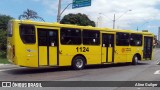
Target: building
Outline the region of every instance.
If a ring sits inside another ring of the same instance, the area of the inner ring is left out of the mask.
[[[158,44],[157,35],[154,35],[153,44],[153,45],[155,48]]]

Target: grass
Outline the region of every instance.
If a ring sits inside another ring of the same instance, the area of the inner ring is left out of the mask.
[[[6,57],[6,52],[4,51],[0,51],[0,64],[8,64],[9,62]]]
[[[0,57],[0,64],[8,64],[9,63],[7,59],[5,58]]]

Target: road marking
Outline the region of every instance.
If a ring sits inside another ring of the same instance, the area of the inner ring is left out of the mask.
[[[157,65],[160,65],[160,61],[159,62],[158,60]]]
[[[157,70],[157,72],[156,70],[154,74],[160,74],[160,70]]]

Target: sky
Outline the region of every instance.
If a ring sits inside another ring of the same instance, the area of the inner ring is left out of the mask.
[[[113,26],[113,21],[114,15],[115,13],[115,28],[117,29],[136,30],[137,30],[137,26],[139,31],[144,30],[149,30],[147,31],[154,33],[156,36],[158,33],[158,27],[160,27],[160,0],[92,0],[92,2],[91,6],[87,7],[72,9],[72,6],[69,6],[62,15],[62,17],[70,13],[82,13],[88,15],[89,18],[94,21],[97,25],[97,27],[107,27],[112,28]],[[58,0],[0,0],[0,14],[4,14],[16,18],[14,19],[18,19],[18,16],[22,14],[25,10],[30,9],[36,11],[40,17],[41,16],[46,22],[56,22],[57,18],[58,2]],[[62,10],[70,3],[72,3],[72,0],[62,0]]]

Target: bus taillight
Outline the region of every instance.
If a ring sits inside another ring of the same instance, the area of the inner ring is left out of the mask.
[[[12,54],[13,52],[13,59],[15,55],[15,46],[13,44],[13,49]]]

